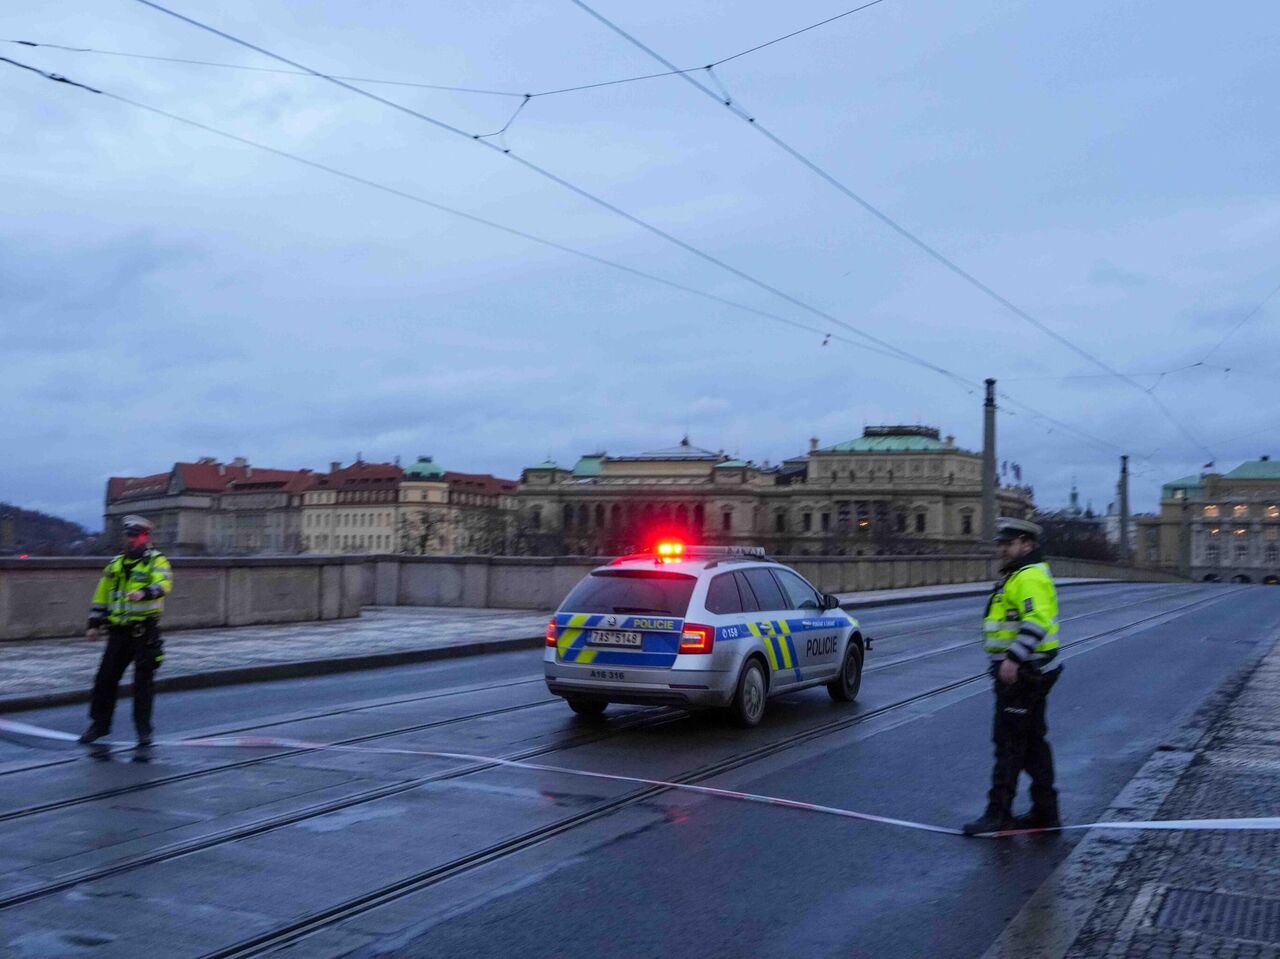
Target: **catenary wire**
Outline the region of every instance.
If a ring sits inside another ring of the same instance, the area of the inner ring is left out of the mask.
[[[859,6],[704,65],[680,70],[669,70],[534,92],[521,92],[333,74],[339,79],[358,82],[497,96],[530,98],[550,96],[648,80],[700,70],[732,61],[842,19],[884,2],[886,0],[872,0]],[[5,38],[2,42],[74,52],[248,71],[312,77],[317,75],[309,71],[254,66],[221,62],[118,51],[27,40]]]
[[[778,322],[820,337],[829,336],[848,345],[900,361],[904,359],[895,353],[774,313],[675,281],[523,230],[442,204],[424,197],[218,128],[109,91],[96,88],[0,55],[0,61],[37,74],[47,79],[73,86],[246,146],[280,157],[341,178],[490,228],[714,302]],[[957,382],[972,386],[959,375],[951,374]]]
[[[1206,361],[1246,324],[1265,307],[1268,302],[1280,292],[1280,285],[1278,285],[1234,326],[1205,354],[1201,361]]]
[[[162,117],[403,199],[575,256],[705,299],[728,306],[814,334],[900,361],[906,361],[899,353],[881,349],[836,333],[829,333],[807,324],[711,293],[494,221],[444,205],[412,193],[246,138],[162,109],[67,78],[0,55],[0,60],[53,81],[71,85]],[[1120,446],[1095,436],[1041,411],[1019,399],[1002,392],[1001,399],[1050,424],[1108,450],[1122,450]],[[952,381],[974,393],[981,388],[976,382],[949,371],[942,371]]]
[[[1213,452],[1187,429],[1157,397],[1135,380],[1116,369],[1099,357],[1078,345],[1011,301],[881,210],[771,131],[726,98],[701,83],[685,70],[679,76],[699,91],[727,107],[771,142],[931,258],[1016,316],[1111,375],[1125,382],[1148,397],[1165,418],[1189,441],[1201,450],[1213,456]],[[658,62],[674,70],[674,64],[581,0],[569,0],[576,6]]]
[[[328,81],[359,96],[372,100],[445,131],[479,144],[508,158],[536,174],[703,260],[799,308],[852,333],[915,364],[952,379],[958,379],[957,374],[926,359],[901,348],[740,269],[545,168],[513,152],[430,115],[362,89],[171,9],[151,0],[136,0],[136,2],[207,32]]]

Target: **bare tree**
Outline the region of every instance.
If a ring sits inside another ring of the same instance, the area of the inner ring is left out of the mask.
[[[434,551],[432,547],[444,528],[445,518],[437,511],[423,509],[412,515],[401,515],[398,533],[400,552],[411,555],[426,555]]]

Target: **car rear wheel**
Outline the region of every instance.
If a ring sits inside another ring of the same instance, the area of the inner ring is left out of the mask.
[[[763,716],[767,694],[767,685],[762,666],[758,660],[752,659],[747,662],[739,678],[734,699],[730,708],[730,715],[735,724],[744,728],[750,728],[758,725]]]
[[[830,696],[837,702],[851,702],[855,700],[860,689],[863,663],[863,652],[860,645],[850,637],[840,674],[827,687]]]
[[[601,717],[609,704],[605,701],[570,698],[566,701],[576,715],[591,718]]]

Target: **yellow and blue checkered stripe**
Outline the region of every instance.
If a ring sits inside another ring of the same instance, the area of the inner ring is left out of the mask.
[[[791,625],[787,620],[750,622],[748,627],[753,635],[762,640],[772,671],[792,670],[797,680],[803,679],[801,671],[797,666],[798,659],[793,642]]]

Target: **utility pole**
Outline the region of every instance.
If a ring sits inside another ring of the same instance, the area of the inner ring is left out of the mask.
[[[1119,485],[1119,511],[1120,515],[1119,544],[1120,559],[1122,563],[1128,565],[1132,563],[1131,545],[1129,541],[1129,526],[1130,522],[1129,505],[1129,488],[1128,455],[1122,455]]]
[[[996,527],[996,429],[995,378],[987,378],[985,382],[986,392],[984,404],[984,414],[981,536],[984,544],[989,546],[994,540]]]

